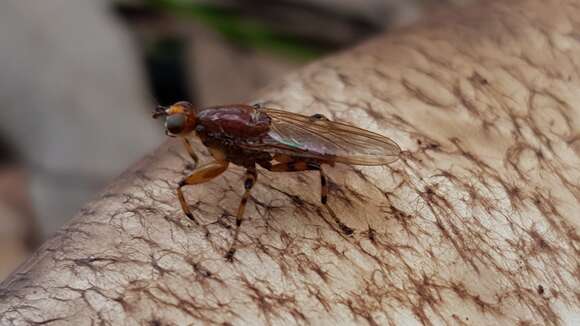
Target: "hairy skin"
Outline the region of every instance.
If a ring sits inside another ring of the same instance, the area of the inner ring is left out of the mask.
[[[283,80],[259,97],[268,104],[307,114],[322,113],[332,119],[351,122],[395,139],[405,151],[400,160],[388,167],[353,167],[341,165],[326,169],[332,181],[329,202],[343,222],[357,231],[348,238],[326,224],[319,214],[326,214],[319,202],[319,181],[316,173],[271,173],[260,170],[240,235],[241,245],[232,264],[223,259],[233,232],[232,218],[243,190],[243,169],[234,167],[213,182],[185,190],[195,217],[206,225],[196,226],[184,218],[174,191],[178,180],[187,173],[188,155],[177,140],[137,164],[87,207],[0,286],[0,325],[49,324],[181,325],[192,324],[339,324],[560,325],[577,323],[580,318],[580,239],[578,233],[580,205],[580,7],[577,1],[491,1],[375,40],[343,54],[318,62]],[[206,150],[197,144],[203,162],[209,160]]]

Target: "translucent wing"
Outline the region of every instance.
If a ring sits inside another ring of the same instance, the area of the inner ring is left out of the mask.
[[[284,111],[267,108],[262,109],[271,119],[270,131],[262,143],[249,146],[264,151],[295,156],[315,158],[355,165],[382,165],[390,163],[397,159],[401,151],[399,146],[387,137],[343,123],[330,121],[325,119],[314,119],[310,117]]]

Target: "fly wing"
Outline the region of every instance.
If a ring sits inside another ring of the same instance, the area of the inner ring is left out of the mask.
[[[306,116],[279,110],[264,108],[263,110],[271,119],[270,131],[262,144],[254,145],[264,151],[295,156],[315,158],[355,165],[384,165],[395,161],[401,152],[400,147],[393,141],[381,135],[343,123],[330,121],[325,119],[316,119]]]

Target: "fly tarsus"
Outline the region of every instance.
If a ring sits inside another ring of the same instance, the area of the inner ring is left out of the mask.
[[[239,233],[243,220],[246,205],[248,200],[250,196],[251,189],[252,189],[257,179],[257,172],[255,167],[247,169],[244,184],[245,191],[240,202],[236,216],[236,228],[234,232],[234,236],[231,243],[230,247],[225,256],[226,260],[230,262],[233,262],[234,255],[236,250],[236,246],[238,241]]]
[[[328,197],[328,186],[327,177],[324,171],[320,165],[318,165],[318,171],[320,172],[321,190],[321,202],[327,209],[329,213],[335,222],[339,227],[344,234],[349,236],[353,234],[353,229],[344,224],[336,215],[330,206],[329,206],[327,201]]]

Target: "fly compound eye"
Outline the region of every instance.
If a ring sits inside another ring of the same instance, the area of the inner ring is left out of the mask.
[[[167,130],[171,133],[175,135],[176,135],[180,134],[183,130],[186,124],[186,117],[182,114],[173,114],[175,115],[168,116],[166,119],[165,125]]]

